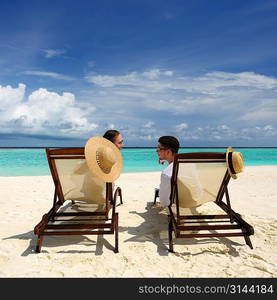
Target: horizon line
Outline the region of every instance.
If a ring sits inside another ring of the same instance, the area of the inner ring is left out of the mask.
[[[0,146],[0,149],[43,149],[50,148],[54,149],[58,148],[62,149],[71,148],[84,148],[82,147],[56,147],[45,146],[39,147],[18,147]],[[185,146],[187,147],[180,146],[180,149],[184,149],[189,148],[187,149],[204,148],[227,148],[230,146]],[[154,146],[131,146],[129,147],[125,147],[121,150],[128,149],[154,149],[158,147]],[[277,148],[277,146],[231,146],[234,148]]]

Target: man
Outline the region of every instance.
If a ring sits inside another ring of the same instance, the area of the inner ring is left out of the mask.
[[[161,206],[165,207],[169,206],[170,202],[171,184],[171,180],[173,165],[174,156],[179,150],[179,143],[178,139],[172,136],[163,136],[159,138],[158,142],[158,146],[156,151],[158,155],[160,161],[164,161],[165,159],[168,163],[168,166],[162,171],[160,184],[159,193],[160,202]]]
[[[114,143],[116,147],[120,150],[124,147],[123,140],[123,138],[119,131],[115,130],[107,130],[103,136],[103,137],[109,140],[113,143]]]

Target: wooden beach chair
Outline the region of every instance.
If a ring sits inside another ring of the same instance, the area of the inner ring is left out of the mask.
[[[171,181],[171,193],[170,197],[171,203],[169,207],[168,225],[169,245],[169,251],[173,253],[173,230],[176,238],[187,238],[228,237],[243,236],[247,245],[253,249],[249,236],[254,234],[254,229],[237,213],[231,208],[231,204],[227,186],[231,178],[226,165],[226,153],[221,153],[209,152],[207,153],[194,153],[176,154],[174,160]],[[212,215],[206,214],[198,214],[197,207],[211,201],[214,202],[225,214]],[[194,182],[186,176],[186,171],[189,168],[195,172],[196,178]]]
[[[56,149],[54,150],[46,149],[46,153],[55,188],[52,208],[47,213],[43,215],[42,220],[34,227],[34,233],[38,236],[36,248],[36,252],[40,252],[44,236],[55,235],[92,235],[115,234],[115,243],[114,252],[118,253],[118,213],[116,213],[116,206],[117,196],[121,197],[121,189],[117,188],[113,195],[112,187],[112,183],[103,181],[93,176],[89,170],[84,155],[84,148],[68,148],[66,149]]]

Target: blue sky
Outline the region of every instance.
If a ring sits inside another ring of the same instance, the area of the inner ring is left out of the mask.
[[[173,135],[179,138],[182,146],[277,146],[277,0],[255,1],[219,1],[151,0],[51,1],[11,1],[1,0],[0,8],[0,147],[7,146],[83,146],[89,137],[103,134],[107,129],[116,128],[123,134],[125,146],[155,146],[160,135]]]

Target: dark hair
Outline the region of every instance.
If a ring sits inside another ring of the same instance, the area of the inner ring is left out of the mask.
[[[112,142],[114,142],[116,137],[117,136],[121,133],[120,132],[116,130],[107,130],[103,136],[105,138]]]
[[[159,138],[158,142],[165,147],[169,149],[174,153],[172,154],[178,153],[179,147],[180,146],[179,143],[178,139],[172,136],[163,136]]]

